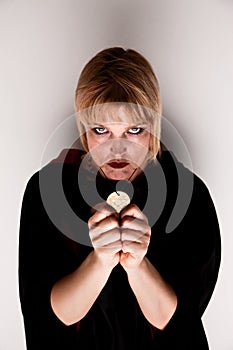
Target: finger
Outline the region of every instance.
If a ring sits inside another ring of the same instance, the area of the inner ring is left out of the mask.
[[[150,227],[148,225],[146,221],[130,216],[126,215],[128,216],[124,216],[122,220],[121,218],[120,225],[120,227],[123,228],[128,228],[130,229],[142,231],[144,233],[148,231],[150,231]]]
[[[122,242],[119,240],[112,242],[100,248],[95,248],[99,250],[97,251],[101,251],[105,253],[106,254],[114,254],[120,252],[122,249]]]
[[[121,236],[119,229],[113,229],[111,230],[106,232],[101,234],[102,235],[95,236],[95,237],[90,234],[90,236],[93,246],[96,248],[102,247],[111,243],[119,240],[120,242]]]
[[[141,255],[143,251],[145,256],[146,253],[148,248],[148,245],[145,243],[141,243],[129,241],[125,241],[123,242],[122,243],[122,249],[123,253],[129,253],[133,255]]]
[[[94,214],[97,211],[102,211],[106,209],[109,209],[109,211],[114,212],[115,212],[114,208],[110,206],[107,202],[104,201],[104,202],[97,203],[91,210]]]
[[[125,241],[141,243],[149,243],[150,238],[150,234],[148,232],[144,233],[140,231],[136,230],[127,229],[123,229],[121,235],[121,239],[123,242]]]
[[[130,204],[124,208],[121,212],[120,214],[120,218],[123,219],[125,216],[129,216],[137,218],[144,221],[148,222],[148,220],[147,218],[139,208],[134,204]]]
[[[114,228],[118,228],[119,230],[119,223],[116,217],[112,215],[111,215],[98,222],[89,222],[89,228],[93,233],[95,236],[102,233],[103,232],[105,232]]]
[[[100,203],[98,204],[93,208],[94,214],[89,218],[88,223],[89,228],[95,223],[102,221],[102,220],[111,215],[116,216],[114,217],[118,218],[118,215],[113,208],[108,205],[104,202],[105,203]]]

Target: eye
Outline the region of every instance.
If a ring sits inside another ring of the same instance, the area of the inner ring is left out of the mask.
[[[107,133],[107,129],[103,127],[97,127],[92,129],[97,135],[98,133],[98,135]]]
[[[139,134],[144,131],[144,129],[140,127],[132,127],[134,128],[130,128],[128,131],[128,133],[136,135]]]

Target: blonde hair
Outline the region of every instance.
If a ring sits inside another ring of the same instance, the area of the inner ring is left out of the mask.
[[[160,91],[158,81],[149,62],[139,53],[131,49],[126,50],[120,47],[113,47],[101,51],[94,56],[84,67],[80,75],[75,93],[75,109],[77,113],[77,123],[80,134],[81,141],[85,150],[88,151],[86,136],[85,131],[87,125],[101,115],[103,121],[103,115],[109,119],[109,113],[106,113],[106,107],[123,106],[134,121],[149,121],[152,127],[150,147],[149,147],[152,154],[152,158],[156,158],[157,153],[160,151],[160,133],[161,115],[162,109]],[[115,121],[115,116],[111,115]]]

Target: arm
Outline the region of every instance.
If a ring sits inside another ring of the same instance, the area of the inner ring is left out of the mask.
[[[51,305],[55,314],[64,324],[69,325],[77,322],[85,316],[98,296],[105,284],[110,274],[112,268],[103,265],[94,252],[91,252],[77,270],[57,282],[53,287],[51,293]]]
[[[29,180],[23,197],[20,222],[19,247],[19,290],[20,300],[24,322],[27,347],[28,350],[38,350],[46,348],[54,348],[59,349],[72,348],[77,325],[75,323],[67,328],[53,310],[51,303],[51,292],[56,283],[69,276],[75,271],[76,257],[67,255],[62,233],[54,226],[47,213],[43,204],[40,193],[39,180],[39,172],[37,172]],[[111,221],[109,217],[112,212],[102,216],[103,221],[97,213],[93,216],[94,220],[90,220],[90,228],[89,232],[95,248],[95,252],[86,259],[85,264],[81,268],[81,264],[78,260],[76,269],[80,266],[79,272],[82,272],[83,276],[74,273],[72,277],[84,276],[84,267],[92,266],[92,272],[96,271],[97,266],[101,266],[102,285],[104,284],[104,280],[115,264],[119,263],[119,250],[121,249],[120,234],[118,229],[112,231],[111,235],[107,235],[108,229],[103,228],[103,224],[106,220],[108,228]],[[48,187],[51,191],[51,198],[56,190],[52,187],[54,175],[53,168],[47,177]],[[101,241],[102,237],[108,236],[110,240],[113,239],[113,248],[109,242],[108,249],[100,247],[108,242],[104,239]],[[75,320],[71,319],[65,319],[66,324],[70,324]],[[79,306],[81,306],[85,298],[83,293]],[[77,308],[77,320],[80,316]],[[97,288],[101,289],[101,282]],[[97,289],[95,293],[99,293]],[[73,301],[68,305],[72,305]],[[94,284],[92,279],[91,283]]]
[[[144,257],[140,265],[135,269],[131,269],[127,270],[128,277],[130,285],[136,297],[140,307],[144,315],[150,323],[154,326],[159,329],[164,329],[167,324],[175,311],[177,304],[177,298],[175,293],[171,287],[165,282],[159,273],[150,262],[147,258]]]
[[[96,206],[100,211],[96,210],[95,214],[90,218],[88,223],[90,236],[94,249],[77,269],[72,273],[57,282],[53,287],[51,293],[51,305],[55,314],[64,324],[69,325],[77,322],[85,316],[91,307],[106,283],[113,268],[119,261],[119,252],[121,248],[120,233],[118,225],[118,219],[113,210],[108,207],[105,203]]]
[[[177,296],[177,306],[175,312],[163,331],[159,333],[159,342],[162,348],[175,348],[184,350],[189,349],[208,349],[207,341],[203,327],[201,317],[211,297],[217,279],[220,260],[220,234],[218,222],[214,206],[209,193],[206,187],[201,180],[195,177],[192,200],[185,216],[181,224],[170,234],[159,234],[156,239],[151,242],[150,249],[147,256],[150,261],[169,284],[175,292]],[[157,329],[152,329],[158,335]]]
[[[123,246],[120,261],[128,276],[129,283],[136,297],[140,307],[144,315],[151,324],[157,328],[162,329],[165,327],[175,311],[177,304],[177,298],[175,293],[171,287],[167,284],[156,269],[145,256],[149,245],[151,231],[147,219],[137,206],[133,205],[129,205],[121,214],[121,221]]]

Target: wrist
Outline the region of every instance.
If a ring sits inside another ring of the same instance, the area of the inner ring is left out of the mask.
[[[116,258],[112,259],[114,258],[107,259],[103,257],[99,254],[98,255],[94,249],[90,254],[90,258],[93,265],[99,270],[104,271],[108,273],[110,273],[114,267],[115,267],[118,262],[118,261]]]
[[[140,274],[141,272],[145,271],[148,267],[148,262],[146,258],[144,256],[143,258],[139,264],[133,266],[129,266],[125,267],[125,270],[128,276],[129,277]]]

